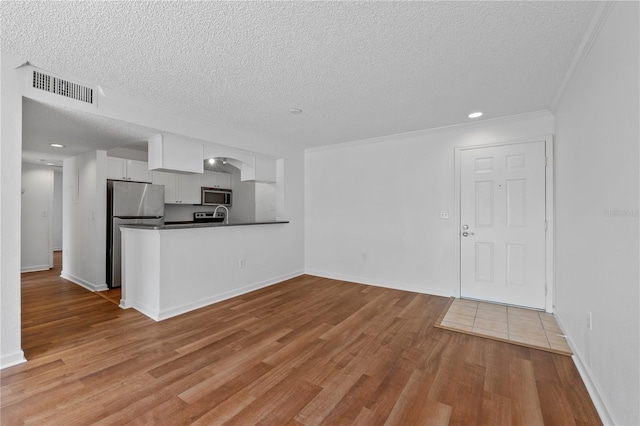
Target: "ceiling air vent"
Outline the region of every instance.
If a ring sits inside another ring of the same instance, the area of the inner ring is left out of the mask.
[[[73,99],[91,104],[93,104],[93,89],[79,84],[68,81],[34,70],[33,73],[33,78],[32,87],[38,89]]]

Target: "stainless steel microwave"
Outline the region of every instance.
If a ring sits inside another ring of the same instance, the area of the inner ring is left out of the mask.
[[[227,206],[232,206],[232,191],[227,189],[214,188],[206,187],[202,187],[202,191],[201,204],[204,205],[216,206],[220,205]]]

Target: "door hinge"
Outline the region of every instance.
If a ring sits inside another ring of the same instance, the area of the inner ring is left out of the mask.
[[[545,220],[545,225],[544,227],[545,233],[548,229],[548,222],[549,221]]]
[[[545,296],[547,296],[547,286],[545,283],[545,290],[544,288],[545,292]]]
[[[545,167],[548,167],[548,157],[545,157]]]

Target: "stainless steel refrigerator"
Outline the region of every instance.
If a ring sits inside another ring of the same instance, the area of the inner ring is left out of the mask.
[[[107,284],[109,288],[121,287],[121,236],[120,225],[129,224],[162,225],[164,221],[164,186],[142,183],[107,180]]]

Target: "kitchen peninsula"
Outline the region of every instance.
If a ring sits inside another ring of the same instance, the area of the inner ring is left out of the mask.
[[[286,251],[277,249],[277,244],[283,228],[289,221],[274,221],[233,224],[210,223],[163,225],[156,226],[132,225],[122,227],[122,297],[120,307],[133,308],[155,320],[159,321],[288,279],[300,274],[282,274],[277,265],[282,264],[281,256],[286,256]]]

